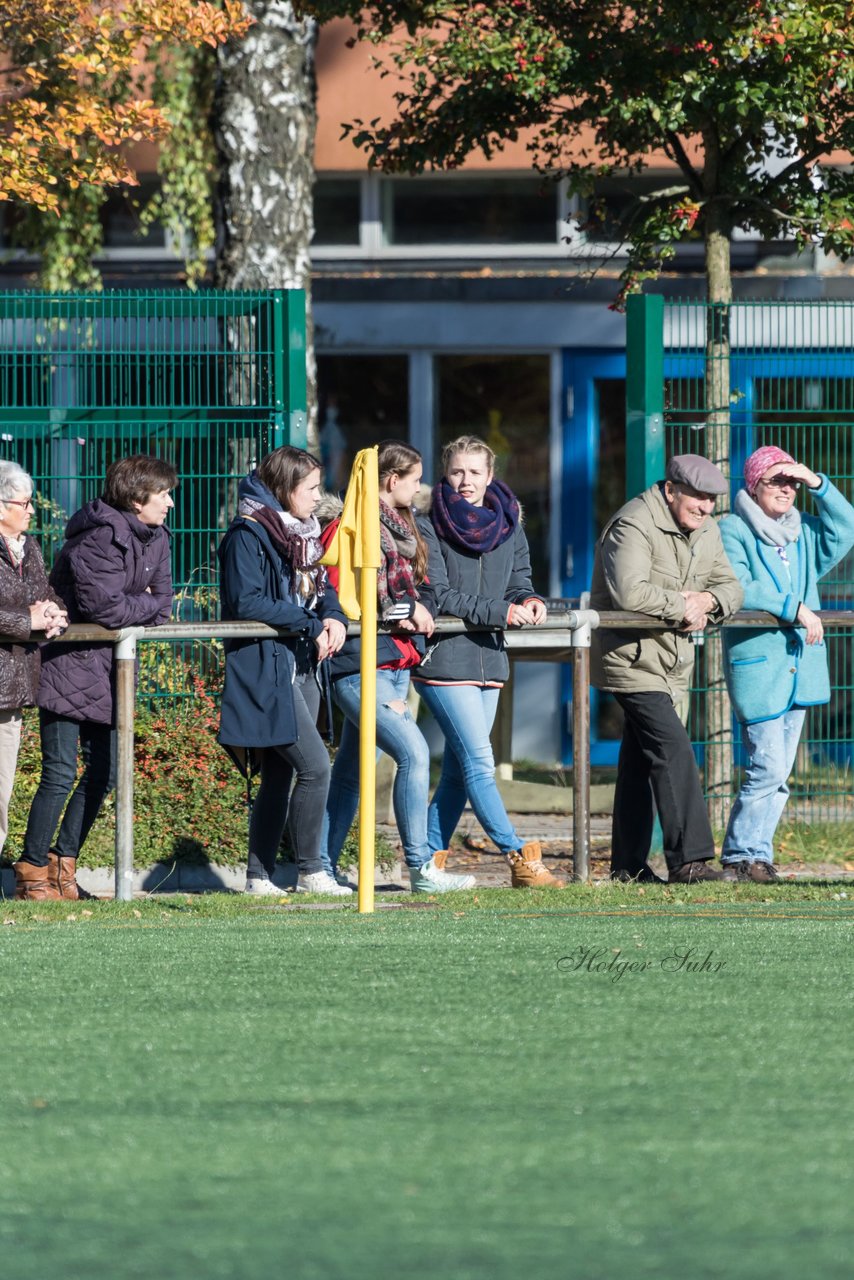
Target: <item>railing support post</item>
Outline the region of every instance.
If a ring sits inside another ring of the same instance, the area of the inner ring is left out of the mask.
[[[591,622],[583,621],[571,631],[571,644],[573,659],[573,693],[572,710],[573,732],[573,829],[574,881],[588,882],[590,866],[590,662]]]
[[[133,849],[134,775],[134,729],[135,673],[137,638],[143,633],[141,628],[129,628],[119,633],[114,649],[117,746],[115,857],[115,898],[119,901],[131,901],[133,897],[134,853]]]

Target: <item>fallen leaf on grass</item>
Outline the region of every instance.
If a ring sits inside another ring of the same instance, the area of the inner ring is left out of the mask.
[[[94,914],[91,910],[85,909],[80,913],[84,917],[90,917]]]
[[[14,925],[18,922],[14,919],[10,918],[4,918],[3,923],[5,925]]]
[[[78,917],[74,914],[71,914],[66,917],[66,922],[76,922]]]
[[[138,919],[142,918],[142,914],[139,910],[135,909],[134,908],[132,913],[134,917]]]

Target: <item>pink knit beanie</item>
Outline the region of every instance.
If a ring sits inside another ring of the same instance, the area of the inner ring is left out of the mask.
[[[794,463],[795,459],[788,453],[773,444],[759,448],[747,458],[744,467],[744,479],[748,493],[752,495],[755,491],[759,480],[770,467],[778,463]]]

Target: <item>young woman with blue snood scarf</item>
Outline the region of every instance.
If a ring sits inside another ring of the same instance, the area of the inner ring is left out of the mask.
[[[485,832],[506,857],[511,869],[511,885],[520,888],[562,887],[562,882],[544,867],[539,843],[521,841],[508,817],[496,783],[490,732],[496,715],[500,691],[510,672],[503,634],[505,628],[541,624],[546,618],[546,605],[533,589],[528,545],[518,501],[510,489],[494,475],[495,455],[486,443],[476,436],[463,436],[443,448],[443,477],[433,489],[430,517],[418,522],[429,551],[428,574],[439,612],[460,618],[478,628],[436,638],[414,675],[418,690],[445,735],[442,773],[428,814],[428,839],[434,860],[445,858],[448,845],[468,800]]]
[[[771,612],[785,625],[778,628],[724,628],[723,637],[726,681],[749,763],[730,817],[721,854],[722,865],[733,867],[739,879],[766,882],[779,879],[773,865],[773,838],[789,794],[788,779],[795,761],[807,707],[829,702],[830,690],[827,655],[821,618],[818,583],[854,546],[854,508],[825,475],[813,471],[776,446],[764,446],[749,456],[744,467],[745,488],[736,495],[732,513],[721,520],[720,531],[724,548],[744,590],[744,609]],[[817,506],[817,515],[803,514],[793,505],[802,484]]]

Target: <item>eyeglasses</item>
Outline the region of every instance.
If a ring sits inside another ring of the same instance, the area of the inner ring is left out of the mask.
[[[4,505],[14,505],[19,506],[25,509],[30,509],[35,510],[35,505],[32,499],[30,498],[26,500],[16,500],[10,499],[6,500],[2,500]]]
[[[796,491],[800,489],[801,483],[793,479],[782,476],[776,476],[768,480],[759,480],[764,487],[779,488],[790,488]]]

